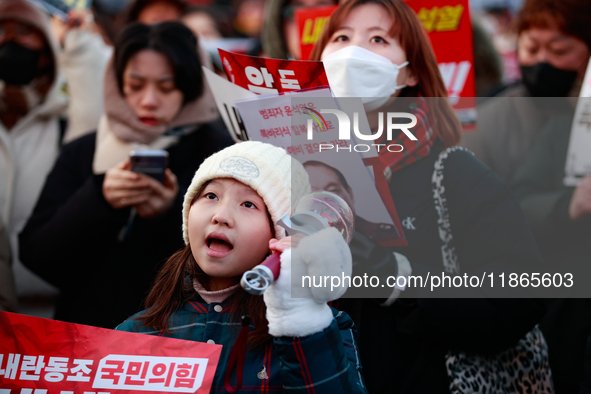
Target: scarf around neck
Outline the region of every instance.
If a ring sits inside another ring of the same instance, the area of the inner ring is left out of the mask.
[[[182,135],[195,131],[200,125],[213,121],[219,117],[213,95],[204,77],[204,93],[195,100],[185,103],[175,117],[168,125],[154,126],[148,126],[141,122],[120,92],[115,73],[113,55],[106,66],[104,82],[104,104],[105,112],[101,118],[97,131],[97,136],[95,154],[93,161],[93,173],[102,174],[120,162],[126,160],[132,150],[143,149],[165,149],[177,143]]]
[[[382,166],[386,178],[389,182],[393,173],[429,155],[437,136],[435,132],[435,127],[436,123],[430,117],[430,110],[424,97],[417,97],[409,106],[408,111],[417,117],[417,125],[412,128],[413,135],[418,139],[416,141],[409,139],[402,131],[391,141],[386,141],[386,137],[382,136],[380,143],[387,145],[379,151],[378,156],[379,161]],[[395,144],[403,146],[403,151],[399,152],[391,152],[387,150],[387,147]]]

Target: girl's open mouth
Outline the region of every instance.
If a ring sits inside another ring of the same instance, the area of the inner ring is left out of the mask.
[[[218,233],[211,233],[206,239],[207,252],[208,256],[218,258],[227,256],[232,251],[233,247],[228,238],[224,234]]]

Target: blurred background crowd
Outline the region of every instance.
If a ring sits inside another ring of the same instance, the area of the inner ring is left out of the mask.
[[[198,36],[201,48],[208,53],[209,59],[219,73],[223,73],[216,48],[275,58],[295,58],[299,50],[297,31],[293,21],[293,9],[298,8],[318,7],[337,4],[334,0],[247,0],[238,1],[218,0],[211,1],[201,0],[94,0],[88,10],[71,10],[65,22],[60,14],[45,20],[20,9],[14,17],[4,12],[1,16],[0,38],[4,43],[11,20],[18,22],[15,34],[33,42],[46,53],[48,65],[42,70],[33,69],[29,72],[47,74],[46,86],[38,89],[41,95],[55,97],[56,104],[50,111],[63,120],[60,125],[62,142],[66,143],[96,128],[103,111],[103,74],[117,35],[127,23],[137,21],[148,24],[179,19]],[[475,38],[474,42],[478,97],[492,96],[514,86],[521,78],[517,53],[517,15],[524,0],[473,0],[471,4]],[[2,187],[3,231],[11,236],[15,276],[20,312],[47,317],[53,316],[53,305],[57,290],[40,279],[20,264],[17,253],[16,238],[29,215],[37,196],[32,196],[28,208],[21,215],[15,214],[8,222],[6,210],[9,202],[5,181]],[[24,103],[8,103],[9,94],[3,90],[2,115],[3,133],[9,132],[18,123],[17,106],[22,117],[27,111]],[[28,82],[39,79],[38,75],[25,76],[26,70],[22,67],[18,70]],[[48,171],[53,162],[53,156],[42,166]],[[3,0],[3,7],[7,6],[9,1]]]
[[[137,115],[143,107],[158,106],[143,97],[134,108],[127,89],[151,89],[141,62],[135,65],[139,81],[127,81],[128,49],[135,46],[168,48],[176,79],[201,68],[188,66],[175,40],[167,41],[167,33],[194,42],[188,31],[163,25],[159,41],[140,28],[127,38],[119,35],[130,23],[155,24],[170,21],[181,21],[197,38],[198,62],[223,75],[217,48],[258,56],[297,60],[300,48],[293,10],[337,4],[337,0],[93,0],[89,8],[57,11],[43,2],[20,0],[0,0],[0,310],[112,328],[139,309],[159,264],[181,246],[179,205],[193,173],[206,156],[232,143],[219,118],[209,88],[200,80],[200,91],[183,90],[183,98],[169,115],[161,113],[175,132],[152,138],[146,137],[145,126],[121,109],[124,96]],[[591,183],[588,179],[575,188],[563,188],[560,172],[553,181],[536,175],[563,168],[570,123],[554,112],[560,109],[498,99],[516,97],[578,97],[591,52],[591,7],[588,0],[470,0],[479,129],[465,134],[462,143],[511,187],[522,206],[544,258],[584,263],[590,261]],[[556,301],[549,308],[542,327],[551,348],[562,349],[553,352],[556,393],[578,392],[582,378],[585,341],[591,328],[591,303],[585,299]],[[114,155],[111,135],[145,146],[170,149],[170,167],[176,176],[163,185],[141,185],[161,196],[135,218],[129,213],[132,203],[109,190],[123,175],[125,155]],[[169,94],[158,79],[150,98],[155,102]],[[94,269],[98,264],[112,267],[99,275]],[[159,59],[147,59],[150,67],[157,68]],[[556,152],[558,139],[564,146],[563,152]],[[126,268],[132,257],[138,262]],[[191,130],[200,129],[199,139]],[[69,150],[59,153],[69,143]]]

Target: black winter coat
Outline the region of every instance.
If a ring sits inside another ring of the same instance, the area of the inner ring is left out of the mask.
[[[350,315],[358,327],[360,353],[369,393],[449,393],[449,382],[445,365],[445,353],[450,350],[468,351],[486,354],[497,353],[513,345],[536,325],[544,313],[543,303],[537,300],[525,299],[437,299],[421,298],[421,293],[407,288],[406,293],[414,298],[401,298],[388,307],[379,305],[385,300],[363,299],[341,299],[337,307]],[[509,270],[513,267],[539,267],[541,257],[519,206],[509,190],[496,175],[466,150],[454,151],[446,160],[443,174],[454,244],[461,271],[490,271],[492,266]],[[394,173],[390,181],[390,189],[400,220],[407,224],[405,230],[408,246],[391,249],[406,256],[410,262],[414,274],[443,271],[441,247],[442,243],[439,235],[431,181],[435,163],[441,150],[434,148],[430,155]]]
[[[20,236],[21,260],[26,266],[59,289],[60,293],[56,306],[55,319],[108,328],[112,328],[143,308],[143,302],[161,265],[175,252],[184,246],[182,235],[182,204],[184,195],[196,171],[205,158],[233,143],[227,133],[207,124],[198,130],[182,137],[179,143],[169,148],[169,167],[178,179],[179,191],[173,207],[163,215],[152,219],[143,219],[137,216],[130,222],[131,209],[113,209],[105,200],[102,191],[103,175],[94,175],[92,169],[96,138],[96,133],[87,134],[65,146],[48,178],[32,215]]]

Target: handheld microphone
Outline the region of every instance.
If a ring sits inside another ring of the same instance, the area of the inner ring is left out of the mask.
[[[292,216],[286,215],[279,220],[277,224],[285,229],[288,236],[297,235],[308,236],[329,227],[337,228],[348,244],[352,238],[354,230],[354,216],[352,210],[342,198],[331,192],[322,191],[309,194],[301,198],[296,207]],[[261,263],[243,274],[240,284],[249,294],[260,295],[279,277],[280,267],[280,253],[274,252]]]

